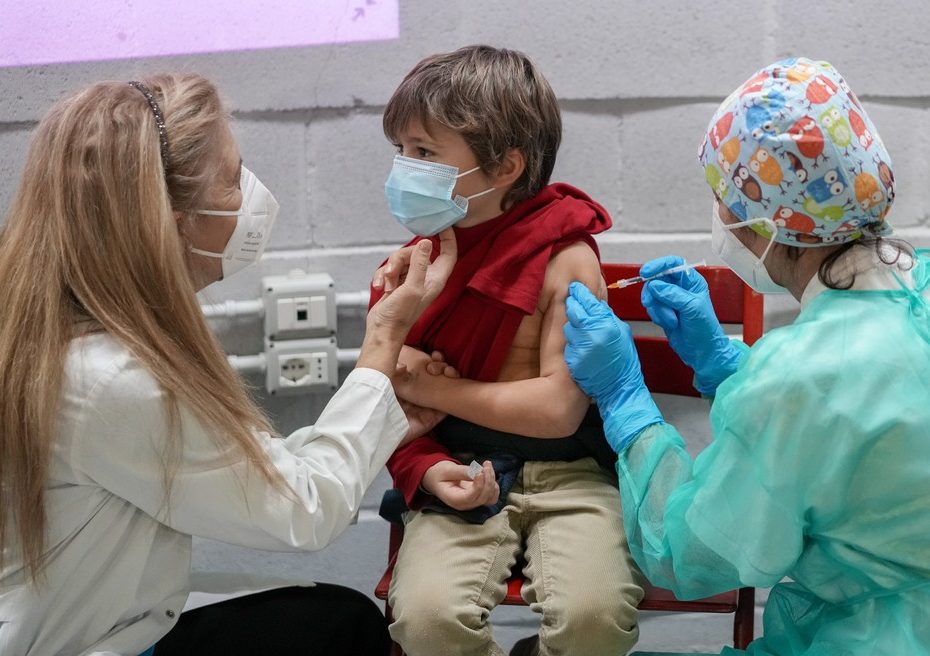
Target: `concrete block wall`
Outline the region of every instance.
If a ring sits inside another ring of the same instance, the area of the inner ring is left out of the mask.
[[[178,69],[199,71],[216,81],[228,102],[245,162],[278,197],[282,209],[269,251],[261,264],[205,291],[204,302],[258,297],[260,277],[297,268],[331,273],[340,293],[366,289],[371,272],[389,252],[409,237],[387,213],[382,188],[394,151],[381,134],[380,117],[383,106],[405,73],[424,55],[481,42],[525,51],[536,61],[560,97],[565,135],[553,179],[575,183],[604,204],[615,218],[614,229],[599,238],[605,261],[640,261],[670,252],[711,261],[709,227],[711,200],[696,160],[696,150],[717,103],[761,66],[782,57],[802,55],[834,62],[861,98],[891,152],[900,189],[891,219],[901,236],[930,247],[930,129],[930,73],[926,67],[930,10],[924,0],[904,0],[873,5],[849,0],[748,0],[739,4],[677,0],[556,1],[428,0],[377,1],[370,10],[399,10],[400,37],[394,40],[244,52],[0,69],[0,208],[7,209],[21,174],[29,136],[44,111],[64,93],[99,79],[133,79],[150,72]],[[313,421],[327,400],[327,396],[264,400],[282,433]],[[223,342],[231,353],[248,354],[261,351],[261,332],[255,321],[239,319],[216,323]],[[352,348],[360,343],[364,312],[346,307],[340,311],[339,345]],[[769,326],[790,322],[797,310],[793,299],[766,299]],[[370,558],[383,558],[380,544]]]
[[[893,155],[899,187],[897,206],[890,218],[903,236],[921,244],[929,243],[930,199],[924,190],[930,171],[925,125],[930,105],[930,79],[923,62],[930,11],[922,0],[885,3],[881,12],[865,11],[861,3],[837,0],[821,2],[750,0],[735,11],[730,3],[674,0],[595,2],[457,0],[440,3],[412,0],[369,5],[371,11],[399,11],[400,37],[394,40],[244,52],[0,69],[0,207],[7,207],[19,177],[30,132],[47,107],[65,92],[101,78],[127,79],[155,71],[176,69],[197,70],[217,81],[233,112],[244,160],[277,195],[283,210],[264,263],[206,291],[205,300],[256,297],[259,277],[296,267],[332,273],[340,292],[364,289],[371,271],[389,251],[408,236],[387,214],[381,188],[394,152],[381,133],[380,116],[384,104],[403,75],[424,55],[478,42],[520,49],[535,58],[563,103],[564,139],[554,177],[582,187],[609,208],[616,226],[600,239],[605,260],[639,260],[673,251],[693,259],[709,255],[709,197],[694,155],[716,103],[757,68],[782,56],[801,55],[830,60],[840,69],[863,100]],[[258,347],[257,332],[240,323],[217,326],[232,351],[243,353]],[[793,300],[769,298],[769,324],[782,324],[793,317]]]

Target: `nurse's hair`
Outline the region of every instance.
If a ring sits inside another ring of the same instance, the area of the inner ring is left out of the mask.
[[[0,235],[0,502],[0,558],[20,551],[31,579],[37,581],[45,564],[46,517],[44,495],[58,425],[65,359],[72,339],[88,326],[104,331],[130,350],[163,387],[171,433],[162,458],[166,507],[170,513],[171,480],[180,460],[184,436],[179,432],[179,404],[184,404],[204,423],[231,461],[245,460],[285,494],[288,486],[266,456],[252,430],[270,431],[270,424],[249,395],[205,321],[187,265],[188,244],[179,231],[179,216],[186,221],[216,187],[224,145],[232,139],[228,118],[213,83],[193,73],[150,77],[143,82],[163,114],[164,130],[160,131],[154,110],[144,93],[123,81],[96,83],[56,103],[39,123],[28,152],[23,177]],[[126,439],[146,439],[132,429],[132,417],[127,417]],[[168,145],[163,162],[162,143],[166,134]]]
[[[864,226],[861,230],[863,234],[860,238],[837,245],[810,247],[801,247],[775,242],[772,247],[772,253],[781,252],[791,262],[796,264],[801,258],[822,251],[827,251],[817,268],[817,275],[821,283],[827,288],[837,290],[847,290],[853,287],[857,278],[857,270],[846,265],[844,256],[851,251],[871,250],[876,260],[902,271],[908,270],[914,265],[915,247],[904,239],[885,236],[874,230],[872,226]],[[734,229],[748,235],[752,229],[748,226]]]
[[[510,149],[518,149],[525,158],[525,169],[504,197],[505,206],[535,195],[548,183],[552,173],[561,139],[561,116],[557,99],[550,85],[530,59],[521,52],[482,45],[462,47],[454,52],[432,55],[422,60],[408,73],[387,103],[383,117],[383,130],[388,139],[395,143],[412,118],[419,120],[427,131],[434,122],[459,133],[474,153],[483,172],[493,174],[498,171]]]

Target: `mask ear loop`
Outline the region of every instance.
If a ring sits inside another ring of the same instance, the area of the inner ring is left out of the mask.
[[[486,190],[470,196],[466,197],[466,200],[470,200],[490,193],[496,190],[496,187],[490,187],[490,188]]]
[[[483,191],[464,198],[465,202],[492,192],[496,190],[496,187],[491,187],[488,189]],[[455,180],[481,169],[480,165],[475,167],[467,171],[460,173],[455,176]],[[454,201],[461,207],[458,201],[458,198],[463,198],[462,196],[458,195]]]
[[[195,211],[196,214],[212,216],[238,216],[242,215],[241,209],[236,211],[214,210],[199,210]],[[224,253],[218,253],[195,248],[192,246],[187,250],[191,253],[213,258],[220,259],[224,257]]]
[[[190,247],[189,252],[191,253],[213,258],[220,259],[224,257],[224,253],[218,253],[207,251],[201,249]]]
[[[482,167],[478,166],[476,166],[471,169],[467,171],[459,173],[455,176],[455,179],[458,179],[464,176],[474,172],[480,169]]]
[[[759,258],[759,263],[762,264],[775,242],[775,237],[777,233],[777,226],[774,221],[766,217],[760,217],[731,224],[724,224],[725,228],[731,231],[741,227],[749,227],[758,224],[764,224],[770,229],[771,233],[768,244]]]

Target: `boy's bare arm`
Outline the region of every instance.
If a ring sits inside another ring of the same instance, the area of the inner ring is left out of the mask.
[[[589,400],[571,378],[563,357],[564,343],[562,327],[565,322],[565,300],[570,281],[577,280],[600,293],[606,292],[596,256],[587,244],[580,242],[566,247],[549,262],[539,305],[543,312],[539,348],[539,376],[522,380],[489,383],[427,374],[425,368],[431,357],[425,354],[417,354],[415,361],[408,361],[407,372],[395,379],[395,388],[400,396],[420,405],[431,407],[489,428],[531,437],[546,438],[564,437],[575,432],[590,404]]]

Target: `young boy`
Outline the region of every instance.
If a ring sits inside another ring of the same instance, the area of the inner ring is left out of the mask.
[[[429,437],[397,452],[387,466],[410,509],[390,592],[395,618],[390,632],[409,656],[449,653],[471,655],[504,654],[493,638],[487,616],[506,594],[505,581],[514,563],[525,560],[523,597],[543,616],[537,644],[527,645],[525,653],[588,655],[625,654],[638,638],[636,607],[642,595],[639,576],[626,547],[618,492],[601,427],[590,423],[590,401],[571,379],[563,358],[566,289],[573,279],[605,292],[594,235],[611,227],[608,213],[581,191],[563,183],[548,184],[561,136],[561,116],[553,91],[531,61],[519,52],[476,46],[425,58],[408,74],[391,98],[384,113],[384,131],[400,151],[385,187],[392,215],[418,236],[411,244],[453,226],[459,257],[447,285],[413,329],[400,360],[407,370],[394,380],[401,399],[450,415]],[[461,377],[428,374],[432,352],[439,352]],[[464,463],[473,458],[486,463],[472,484]],[[382,292],[373,286],[373,303]]]

